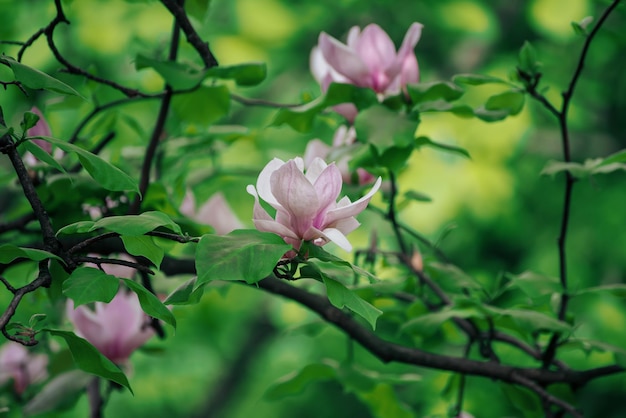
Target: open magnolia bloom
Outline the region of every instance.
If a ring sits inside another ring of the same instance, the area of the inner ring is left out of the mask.
[[[247,191],[255,197],[253,221],[258,230],[278,234],[288,243],[299,249],[302,240],[309,241],[321,246],[331,241],[348,252],[353,248],[345,236],[361,224],[353,217],[364,210],[381,183],[381,178],[378,178],[372,189],[363,197],[353,203],[346,196],[337,202],[343,184],[341,173],[334,163],[327,164],[320,158],[314,158],[305,174],[303,160],[299,157],[285,162],[276,157],[264,167],[257,180],[256,188],[252,185],[247,185]],[[274,220],[260,204],[259,197],[276,209],[276,215]]]
[[[74,304],[72,300],[68,300],[66,311],[67,316],[75,327],[78,335],[86,339],[106,357],[116,364],[125,364],[132,353],[154,335],[154,331],[150,324],[151,319],[142,309],[136,294],[128,291],[121,289],[109,303],[95,302],[94,310],[82,305],[74,309]]]
[[[43,380],[47,377],[47,372],[48,356],[41,354],[31,355],[28,349],[20,344],[15,342],[8,342],[0,347],[0,386],[2,386],[11,379],[13,380],[15,393],[22,394],[30,384],[36,383]]]
[[[397,52],[392,41],[385,31],[375,24],[368,25],[361,31],[356,25],[350,29],[347,40],[347,45],[323,32],[319,35],[318,45],[311,51],[310,64],[313,75],[325,91],[332,82],[352,84],[373,89],[378,95],[380,100],[400,93],[406,84],[419,82],[419,69],[414,49],[421,35],[422,25],[416,22],[411,25],[406,34],[401,46]],[[354,104],[345,104],[337,105],[334,109],[352,122],[356,115],[357,110]]]

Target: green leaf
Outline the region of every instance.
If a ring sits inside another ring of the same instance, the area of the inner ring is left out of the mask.
[[[454,83],[446,81],[434,81],[436,82],[431,82],[415,84],[410,84],[406,86],[412,102],[416,104],[425,102],[442,100],[447,102],[454,101],[461,97],[464,93],[463,89]]]
[[[460,155],[465,157],[471,159],[469,152],[463,148],[437,142],[433,141],[429,138],[424,136],[421,136],[415,139],[415,146],[418,148],[424,146],[428,146],[444,151]]]
[[[531,298],[538,298],[544,296],[562,292],[562,287],[558,278],[543,275],[528,271],[517,275],[507,275],[511,280],[511,285],[519,288],[527,295]]]
[[[333,306],[341,309],[345,306],[357,314],[363,317],[370,325],[374,329],[375,329],[377,318],[382,315],[382,311],[375,307],[358,296],[357,296],[355,292],[349,289],[339,282],[329,277],[323,277],[323,280],[326,287],[329,300]]]
[[[66,170],[47,152],[35,143],[31,141],[24,141],[19,145],[27,151],[31,152],[38,160],[43,162],[64,173],[67,174]]]
[[[93,221],[80,221],[65,226],[58,230],[56,234],[57,236],[60,234],[67,234],[65,235],[84,233],[91,231],[95,222]]]
[[[481,289],[482,287],[479,282],[458,267],[452,264],[446,263],[432,262],[427,265],[427,271],[438,284],[444,288],[444,290],[458,291],[466,289]]]
[[[615,284],[605,285],[578,290],[573,296],[593,294],[601,293],[610,294],[616,297],[622,298],[626,297],[626,284],[618,283]]]
[[[0,264],[8,264],[19,258],[24,258],[36,261],[41,261],[47,259],[55,259],[65,263],[61,258],[47,251],[36,249],[19,247],[11,244],[0,245]]]
[[[508,115],[516,115],[523,109],[525,101],[525,95],[523,92],[515,90],[511,90],[490,97],[485,104],[485,109],[489,111],[506,111]]]
[[[40,119],[39,115],[29,111],[28,111],[24,113],[22,123],[21,121],[20,126],[24,134],[25,136],[27,131],[27,130],[35,126],[39,120]]]
[[[255,283],[270,275],[278,262],[286,252],[292,249],[291,245],[286,244],[280,236],[274,234],[252,230],[235,230],[227,235],[221,236],[209,234],[203,236],[197,246],[196,255],[196,269],[198,276],[198,280],[196,284],[196,289],[204,283],[214,280],[244,281],[250,284]]]
[[[150,211],[137,215],[112,216],[100,219],[92,225],[88,232],[91,232],[101,228],[127,236],[139,236],[156,229],[160,227],[164,227],[182,235],[182,231],[178,225],[167,215],[161,212],[155,211]]]
[[[309,364],[299,371],[295,371],[283,377],[277,382],[271,385],[265,393],[264,397],[269,400],[280,400],[286,397],[297,395],[303,392],[308,385],[320,381],[325,381],[337,378],[337,368],[327,364]]]
[[[417,128],[417,123],[409,120],[405,117],[381,105],[374,105],[360,112],[357,116],[355,122],[355,126],[357,137],[362,142],[366,142],[374,145],[381,154],[391,147],[406,147],[414,144],[414,135]]]
[[[501,79],[497,77],[487,75],[475,74],[460,74],[453,76],[452,81],[457,84],[463,84],[477,86],[475,85],[494,84],[510,84],[505,80]]]
[[[297,131],[303,133],[308,132],[311,128],[316,115],[322,112],[328,107],[344,103],[354,103],[359,110],[363,110],[375,103],[378,103],[376,93],[372,90],[368,88],[362,88],[349,84],[331,83],[325,94],[314,100],[300,106],[288,108],[280,109],[271,124],[271,126],[279,126],[283,124],[287,124]]]
[[[112,275],[107,274],[100,269],[89,267],[77,267],[63,283],[63,294],[73,300],[75,307],[85,304],[98,301],[108,303],[114,298],[119,288],[119,279]]]
[[[81,164],[95,181],[99,183],[103,188],[113,191],[132,191],[139,192],[138,186],[135,180],[118,168],[98,156],[75,145],[52,137],[36,137],[51,143],[66,152],[71,153],[75,153],[78,157]]]
[[[533,75],[538,73],[541,67],[541,63],[537,61],[536,53],[534,49],[531,44],[527,41],[525,41],[519,53],[518,60],[520,70],[524,71],[530,75]]]
[[[206,77],[210,77],[222,79],[233,79],[237,85],[244,86],[254,86],[260,84],[267,76],[267,67],[265,63],[261,62],[252,62],[228,66],[219,66],[209,69],[206,74]]]
[[[82,97],[75,89],[59,80],[45,73],[21,63],[3,54],[0,58],[0,62],[8,64],[11,68],[17,81],[18,81],[27,87],[36,90],[43,89],[62,94],[71,95]]]
[[[421,202],[431,202],[432,198],[431,197],[427,195],[413,190],[410,190],[406,192],[405,191],[404,195],[407,199],[416,201]]]
[[[230,107],[230,92],[227,86],[222,85],[220,86],[203,86],[189,93],[175,95],[172,101],[172,107],[177,116],[184,122],[195,124],[202,126],[207,126],[217,121],[228,114]]]
[[[120,368],[104,356],[92,345],[86,340],[77,336],[72,332],[59,330],[45,329],[51,335],[63,338],[67,344],[74,360],[81,370],[112,381],[127,388],[133,393],[127,378]]]
[[[609,165],[616,163],[626,163],[626,150],[622,150],[618,152],[610,155],[602,160],[598,167]]]
[[[366,277],[371,282],[369,283],[379,282],[378,278],[368,271],[363,269],[328,252],[321,247],[309,242],[304,242],[301,247],[300,252],[302,253],[306,253],[309,259],[317,259],[321,261],[331,263],[337,266],[350,268],[355,274]]]
[[[129,254],[137,256],[143,256],[152,262],[157,268],[161,265],[165,252],[160,246],[156,244],[153,237],[144,235],[136,236],[130,236],[122,235],[121,238],[125,248]]]
[[[544,416],[544,411],[538,396],[529,390],[528,389],[516,386],[506,383],[500,382],[499,385],[501,390],[517,410],[522,413],[525,418],[534,418]]]
[[[195,304],[199,302],[204,292],[204,286],[196,287],[197,277],[193,277],[193,278],[180,285],[167,297],[163,303],[166,305],[184,305]]]
[[[583,164],[572,162],[567,163],[558,161],[549,161],[541,172],[540,175],[550,175],[554,176],[556,173],[567,171],[573,176],[577,178],[583,178],[589,176],[589,171],[585,168]]]
[[[195,67],[188,63],[184,63],[171,61],[161,61],[149,58],[139,54],[135,60],[135,65],[138,70],[149,67],[154,69],[165,81],[171,87],[176,90],[183,90],[190,89],[200,84],[205,77],[206,71],[201,68]]]
[[[369,407],[373,417],[376,418],[415,418],[415,414],[411,411],[410,407],[404,404],[398,397],[396,391],[390,384],[380,383],[370,392],[360,393],[359,396]]]
[[[176,329],[176,321],[174,316],[170,310],[152,293],[145,288],[144,286],[129,279],[122,278],[122,280],[127,287],[137,294],[142,309],[146,314],[163,321]]]
[[[448,307],[439,312],[432,312],[413,318],[405,323],[401,327],[401,331],[406,332],[413,332],[426,337],[431,336],[441,329],[441,325],[445,322],[454,318],[485,318],[485,313],[475,307],[464,307],[462,308]]]
[[[71,408],[83,394],[89,383],[94,379],[93,376],[81,370],[71,370],[55,376],[42,387],[24,407],[22,411],[25,416],[29,416],[58,411]]]
[[[485,106],[478,107],[474,111],[474,115],[480,119],[486,122],[493,122],[502,120],[509,116],[509,111],[505,109],[491,110],[485,108]]]
[[[445,100],[438,100],[434,101],[423,102],[418,104],[412,109],[420,113],[429,112],[449,112],[459,117],[465,118],[474,117],[474,110],[470,106],[462,104],[456,104],[444,101]]]
[[[520,330],[522,330],[527,333],[531,330],[540,331],[571,332],[572,330],[572,326],[564,322],[540,312],[520,309],[507,309],[503,310],[491,308],[489,309],[500,314],[500,317],[509,318],[516,322]],[[498,317],[495,321],[497,325],[499,322]]]
[[[185,10],[187,11],[188,15],[192,16],[201,22],[203,22],[207,14],[211,1],[212,0],[187,0],[184,4]]]

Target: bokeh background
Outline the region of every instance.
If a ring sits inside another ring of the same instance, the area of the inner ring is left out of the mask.
[[[153,340],[146,349],[133,355],[130,376],[135,395],[114,391],[105,410],[110,417],[334,417],[445,417],[457,396],[446,389],[455,377],[447,373],[381,363],[303,309],[258,290],[232,284],[209,286],[200,304],[174,308],[180,327],[163,341]],[[547,98],[560,107],[560,92],[566,88],[579,57],[583,39],[574,32],[570,22],[598,15],[610,2],[602,0],[314,0],[211,0],[208,13],[194,13],[194,23],[222,65],[262,60],[268,67],[268,80],[254,88],[231,87],[243,96],[290,104],[321,93],[309,70],[309,54],[322,30],[343,41],[350,27],[378,23],[398,46],[412,21],[424,23],[423,35],[416,48],[422,82],[448,80],[456,73],[478,73],[506,78],[514,70],[519,49],[526,39],[538,50]],[[493,124],[442,114],[424,114],[417,134],[468,150],[471,160],[428,149],[415,152],[400,179],[401,192],[413,190],[429,195],[431,202],[402,201],[400,218],[437,244],[454,263],[487,286],[508,273],[531,271],[547,276],[558,276],[557,243],[564,178],[539,175],[548,161],[563,159],[557,122],[539,105],[530,101],[521,114]],[[340,119],[330,114],[318,119],[311,133],[300,134],[287,127],[269,127],[275,110],[232,103],[230,113],[212,126],[203,123],[203,108],[179,105],[169,118],[162,165],[178,174],[166,182],[177,186],[160,209],[179,205],[186,188],[193,189],[199,202],[221,189],[242,221],[251,228],[251,197],[245,193],[245,185],[254,182],[259,169],[274,156],[286,159],[302,154],[308,141],[317,137],[329,142]],[[164,83],[152,69],[135,70],[136,54],[166,57],[172,22],[165,8],[158,1],[76,0],[63,2],[70,25],[59,29],[55,38],[68,58],[92,72],[147,91],[159,91]],[[573,161],[606,156],[626,147],[626,57],[626,8],[621,4],[594,42],[569,113]],[[623,283],[626,278],[626,191],[623,171],[579,181],[575,187],[568,245],[571,288],[575,290],[602,284]],[[103,155],[131,172],[140,166],[143,150],[158,110],[156,101],[142,101],[103,113],[81,132],[82,145],[93,145],[110,129],[118,133]],[[300,394],[272,401],[264,393],[278,379],[311,363],[352,359],[375,373],[403,373],[406,377],[396,395],[323,380],[304,387]],[[79,120],[93,108],[91,103],[44,93],[26,98],[12,88],[0,92],[0,103],[7,119],[15,121],[34,104],[43,109],[56,137],[69,138]],[[622,299],[608,295],[574,300],[582,333],[620,347],[626,346],[626,308]],[[17,2],[0,0],[0,40],[24,40],[54,17],[53,2],[28,0]],[[496,383],[482,378],[467,378],[465,409],[478,418],[524,416]],[[593,382],[577,400],[591,417],[622,417],[626,409],[620,402],[626,383],[621,375]],[[25,53],[23,62],[59,77],[103,102],[120,98],[119,93],[55,71],[59,68],[43,40],[38,41]],[[67,212],[67,222],[75,220],[86,197],[60,193],[49,198],[51,213]],[[613,361],[612,353],[565,353],[574,366],[604,365]],[[350,238],[356,248],[365,248],[378,215],[366,212],[359,218],[365,225]],[[88,413],[85,396],[67,401],[68,410],[44,416],[83,417]],[[489,86],[471,89],[462,100],[475,104],[504,88]],[[0,196],[7,220],[25,206],[11,203],[18,194]],[[160,280],[160,291],[169,292],[186,278]],[[180,59],[197,62],[194,52],[183,41]],[[7,278],[31,275],[25,268],[6,271]],[[383,225],[378,231],[383,245],[393,243]],[[1,161],[2,183],[11,182],[7,164]],[[14,56],[18,47],[3,43],[1,52]],[[188,0],[189,6],[202,10],[203,0]],[[18,314],[27,319],[31,312],[27,307]],[[385,208],[380,197],[371,204]],[[216,125],[229,125],[223,135]],[[43,301],[32,295],[33,307]],[[399,397],[405,407],[391,401]],[[422,248],[426,260],[432,255]],[[95,202],[102,196],[88,195]]]

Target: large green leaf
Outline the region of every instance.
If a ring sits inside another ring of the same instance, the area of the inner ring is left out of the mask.
[[[334,379],[337,377],[337,372],[336,367],[323,363],[319,364],[309,364],[299,371],[295,371],[283,377],[277,382],[270,386],[265,393],[264,397],[270,400],[279,400],[289,396],[297,395],[303,392],[308,385],[312,383]]]
[[[141,235],[139,236],[130,236],[122,235],[121,238],[125,248],[129,254],[137,256],[143,256],[152,262],[156,267],[160,267],[162,261],[164,256],[165,252],[160,246],[156,244],[154,238],[150,236]]]
[[[16,246],[12,244],[4,244],[0,246],[0,264],[7,264],[19,258],[24,258],[36,261],[41,261],[47,259],[55,259],[64,262],[61,258],[49,252],[42,250],[30,248],[24,248]]]
[[[253,230],[235,230],[227,235],[221,236],[209,234],[203,236],[197,246],[196,255],[196,269],[198,276],[198,280],[195,286],[196,289],[204,283],[214,280],[222,280],[245,281],[250,284],[255,283],[270,275],[280,259],[286,252],[292,249],[291,245],[286,244],[282,238],[277,235]]]
[[[490,97],[485,104],[485,109],[489,111],[505,111],[510,115],[517,115],[523,109],[525,101],[525,95],[522,91],[514,90],[510,90]]]
[[[260,84],[267,76],[267,67],[265,63],[261,62],[252,62],[228,66],[219,66],[209,69],[206,73],[207,78],[211,77],[223,79],[231,79],[235,81],[237,85],[244,86],[254,86]]]
[[[509,84],[507,81],[493,76],[478,74],[460,74],[453,76],[452,81],[457,84],[475,85],[494,84],[492,83],[501,84]]]
[[[201,68],[197,68],[188,63],[183,63],[171,61],[161,61],[144,56],[140,54],[135,58],[135,65],[137,69],[142,69],[148,67],[153,68],[165,81],[171,87],[176,90],[184,90],[192,88],[200,84],[205,77],[206,71]]]
[[[135,180],[123,171],[98,156],[75,145],[56,138],[48,137],[36,137],[51,143],[64,151],[68,153],[75,153],[78,157],[81,164],[95,181],[99,183],[103,188],[113,191],[134,191],[139,192],[138,186]]]
[[[231,101],[230,96],[230,92],[227,86],[222,85],[220,86],[202,86],[192,92],[183,94],[179,94],[174,97],[172,101],[172,107],[178,118],[185,122],[202,126],[207,126],[217,121],[229,113]]]
[[[47,152],[39,146],[31,141],[24,141],[19,145],[27,151],[31,152],[38,160],[43,162],[64,173],[66,173],[66,171],[62,165],[58,162]]]
[[[454,83],[445,81],[434,81],[436,82],[431,82],[407,85],[407,89],[412,101],[416,104],[425,102],[442,100],[448,102],[459,99],[464,93],[463,89]]]
[[[17,81],[21,83],[25,86],[32,89],[43,89],[63,94],[83,97],[75,89],[59,80],[43,72],[16,61],[8,56],[2,55],[0,61],[9,65],[13,72]]]
[[[119,288],[120,279],[112,275],[107,274],[103,271],[99,269],[90,267],[79,267],[73,271],[69,277],[63,283],[63,294],[73,300],[75,307],[81,305],[98,301],[108,303],[114,298]]]
[[[45,329],[51,335],[63,338],[67,344],[74,360],[81,370],[112,381],[117,383],[127,388],[133,393],[127,378],[120,368],[104,356],[92,345],[86,340],[77,336],[72,332],[59,330]]]
[[[127,236],[138,236],[154,230],[160,227],[163,227],[171,230],[178,234],[182,234],[180,227],[167,215],[161,212],[155,211],[149,211],[138,215],[113,216],[100,219],[92,225],[88,232],[91,232],[101,228]]]
[[[381,154],[391,147],[406,147],[414,144],[414,135],[417,127],[417,123],[408,119],[385,107],[380,105],[374,105],[360,112],[357,116],[355,122],[355,128],[359,141],[373,144]]]
[[[137,294],[142,310],[147,314],[153,317],[161,320],[175,328],[176,328],[176,319],[172,313],[154,294],[147,290],[144,286],[129,279],[122,278],[125,285],[130,289]]]
[[[378,102],[375,92],[370,89],[357,87],[351,84],[331,83],[328,89],[324,95],[312,101],[297,107],[286,108],[279,110],[272,122],[272,126],[278,126],[284,124],[291,126],[294,130],[304,133],[308,132],[312,127],[315,116],[331,106],[344,103],[353,103],[361,111]]]
[[[377,318],[382,315],[382,311],[372,305],[361,298],[353,291],[334,279],[324,276],[323,281],[326,287],[329,300],[334,306],[341,309],[345,306],[357,314],[363,317],[370,325],[375,330]]]
[[[197,277],[193,277],[179,286],[165,299],[164,304],[169,305],[183,305],[194,304],[199,302],[204,292],[204,287],[202,286],[196,288]]]

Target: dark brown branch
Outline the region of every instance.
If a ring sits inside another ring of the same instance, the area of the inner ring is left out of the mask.
[[[161,0],[162,4],[168,9],[175,19],[178,27],[184,32],[187,40],[194,48],[198,53],[204,64],[205,68],[211,68],[219,65],[209,47],[208,43],[203,41],[191,24],[182,4],[174,0]]]
[[[557,114],[561,135],[564,161],[568,164],[571,160],[569,131],[568,126],[568,112],[577,82],[580,77],[591,43],[610,14],[622,0],[614,0],[605,10],[592,30],[586,38],[575,70],[567,90],[562,94],[563,98],[562,108]],[[559,257],[560,282],[563,290],[558,311],[558,320],[565,320],[569,298],[568,289],[566,242],[570,216],[572,195],[575,179],[570,172],[565,171],[564,197],[559,236],[557,241]],[[545,351],[543,358],[544,367],[548,367],[556,353],[560,337],[560,333],[554,333],[551,338]]]
[[[231,93],[231,99],[241,104],[249,106],[256,106],[274,108],[291,108],[301,106],[303,105],[303,103],[293,104],[283,104],[271,102],[263,99],[248,98],[238,95]]]
[[[53,38],[55,28],[62,23],[70,24],[63,11],[61,0],[55,0],[55,5],[57,14],[53,20],[44,30],[48,45],[56,60],[65,67],[64,71],[70,74],[79,75],[99,83],[113,88],[119,91],[128,97],[149,96],[136,89],[129,88],[107,79],[96,76],[71,63],[61,54],[56,45]]]
[[[164,131],[165,124],[169,110],[173,93],[171,86],[166,85],[164,94],[154,128],[143,161],[139,184],[139,193],[135,198],[129,209],[129,214],[136,214],[140,212],[142,198],[145,194],[149,185],[152,167],[158,146]],[[175,61],[178,53],[178,46],[180,38],[180,29],[179,18],[175,18],[175,20],[172,31],[172,38],[170,44],[170,50],[168,56],[168,61]],[[182,7],[175,1],[173,1],[173,7],[182,9]],[[186,16],[183,8],[183,14],[186,20]]]
[[[151,275],[154,275],[154,273],[150,268],[143,265],[139,263],[116,259],[84,256],[76,257],[76,262],[86,262],[95,264],[99,266],[103,264],[109,264],[120,265],[133,268],[141,272],[144,272]]]

